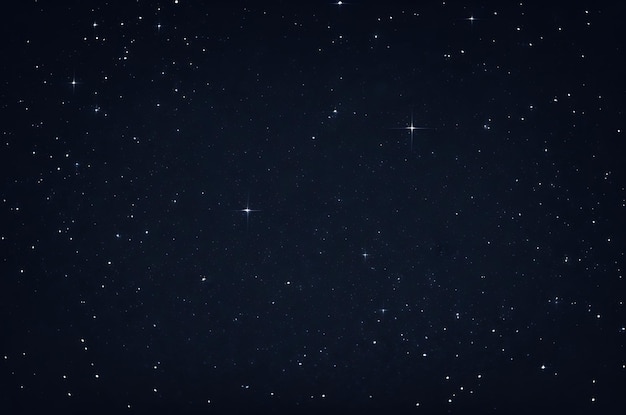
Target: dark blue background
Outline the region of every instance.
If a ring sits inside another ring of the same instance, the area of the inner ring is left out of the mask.
[[[8,7],[2,27],[0,191],[0,404],[10,413],[36,413],[43,408],[67,413],[228,412],[254,410],[265,413],[373,410],[424,413],[616,413],[625,410],[624,219],[625,208],[623,7],[612,2],[560,5],[529,3],[332,2],[181,2],[19,2]],[[408,133],[412,117],[415,126],[431,128]]]

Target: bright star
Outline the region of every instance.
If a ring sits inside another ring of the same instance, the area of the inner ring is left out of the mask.
[[[411,113],[411,121],[409,125],[400,129],[408,130],[410,133],[410,140],[411,138],[410,146],[412,152],[413,146],[414,132],[417,130],[430,130],[434,128],[432,128],[420,126],[415,126],[414,123],[413,117],[413,113]]]
[[[249,206],[249,195],[248,197],[247,202],[245,208],[239,210],[239,212],[245,213],[246,217],[246,224],[248,227],[250,213],[254,212],[258,212],[261,210],[251,209]]]
[[[473,17],[475,16],[471,16],[462,20],[469,21],[471,25],[472,26],[474,25],[472,24],[480,19]]]
[[[71,87],[72,85],[72,92],[76,92],[75,91],[76,86],[80,83],[76,80],[75,74],[70,82]]]

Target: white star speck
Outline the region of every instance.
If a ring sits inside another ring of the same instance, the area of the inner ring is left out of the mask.
[[[403,129],[409,131],[410,135],[410,148],[412,152],[413,146],[414,132],[417,130],[432,130],[433,128],[421,126],[415,126],[414,124],[413,113],[411,113],[411,121],[409,125],[405,127],[395,129]]]
[[[259,212],[260,210],[255,209],[251,209],[249,206],[249,195],[247,201],[245,208],[239,210],[239,212],[245,213],[246,217],[246,225],[248,228],[249,221],[249,217],[251,213],[255,212]]]

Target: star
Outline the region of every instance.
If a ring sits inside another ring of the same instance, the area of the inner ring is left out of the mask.
[[[247,202],[245,208],[239,210],[239,212],[245,213],[246,217],[246,225],[248,228],[250,212],[251,213],[254,212],[258,212],[261,210],[251,209],[249,206],[249,195],[248,197]]]
[[[411,140],[410,142],[410,146],[411,152],[413,148],[413,144],[414,134],[415,130],[430,130],[434,128],[432,128],[420,126],[415,126],[414,123],[413,117],[413,113],[411,113],[411,121],[409,125],[400,129],[408,130],[410,132],[410,136]]]
[[[467,18],[462,19],[469,22],[470,22],[471,27],[473,27],[475,21],[476,23],[479,19],[474,17],[473,15]]]
[[[75,91],[76,86],[80,83],[76,80],[75,74],[70,82],[71,87],[72,85],[72,92],[76,92]]]

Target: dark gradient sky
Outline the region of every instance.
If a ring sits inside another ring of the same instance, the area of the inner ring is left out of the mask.
[[[19,1],[7,8],[2,26],[0,192],[0,409],[4,413],[239,413],[569,413],[620,413],[626,411],[625,219],[626,208],[624,7],[617,2],[552,4],[545,2],[247,2],[178,1]]]

